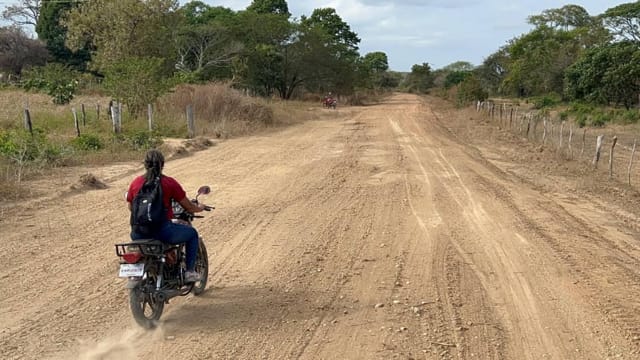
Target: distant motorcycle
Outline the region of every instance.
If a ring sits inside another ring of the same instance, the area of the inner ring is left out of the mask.
[[[116,253],[120,260],[119,277],[128,279],[127,287],[129,291],[130,307],[135,321],[141,326],[148,329],[155,327],[163,312],[164,306],[172,298],[178,296],[185,296],[192,292],[196,295],[202,294],[207,284],[208,276],[208,257],[206,247],[201,237],[197,253],[195,271],[201,275],[201,280],[194,283],[185,283],[186,261],[185,244],[172,245],[153,239],[136,240],[128,243],[115,244]],[[198,216],[184,210],[178,203],[173,202],[174,217],[173,222],[181,223],[190,226],[194,218],[203,218],[203,216]],[[193,201],[197,203],[198,196],[208,194],[211,190],[209,186],[203,186],[198,189],[196,197]],[[206,205],[204,210],[209,211],[215,208]]]
[[[327,108],[331,108],[336,109],[337,105],[337,99],[334,98],[329,96],[325,96],[322,101],[322,103],[323,107]]]

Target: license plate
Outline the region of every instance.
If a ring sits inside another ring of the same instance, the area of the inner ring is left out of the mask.
[[[144,273],[144,263],[138,263],[136,264],[120,264],[119,277],[123,277],[125,278],[129,277],[142,276]]]

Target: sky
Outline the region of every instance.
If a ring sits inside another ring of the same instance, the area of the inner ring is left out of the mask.
[[[319,0],[289,0],[287,3],[292,16],[299,19],[301,15],[310,16],[314,8],[334,8],[338,14],[360,38],[360,54],[364,55],[369,52],[382,51],[387,55],[390,69],[396,71],[410,71],[413,65],[427,63],[435,70],[457,61],[466,61],[478,66],[487,58],[510,40],[528,32],[533,28],[527,22],[527,16],[536,15],[547,9],[560,8],[568,4],[580,5],[593,16],[598,15],[615,6],[633,1],[590,0],[584,1],[520,0]],[[252,0],[202,0],[212,6],[222,6],[237,10],[244,10]],[[189,1],[181,0],[181,5]]]

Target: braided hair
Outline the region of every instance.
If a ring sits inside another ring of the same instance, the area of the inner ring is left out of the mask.
[[[145,179],[147,183],[152,181],[162,176],[162,171],[164,164],[164,156],[160,151],[155,149],[150,149],[147,153],[145,157],[144,164],[146,171],[145,175]]]

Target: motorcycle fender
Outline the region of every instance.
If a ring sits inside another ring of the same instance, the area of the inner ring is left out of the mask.
[[[125,287],[128,289],[130,289],[135,288],[139,283],[140,285],[141,280],[140,278],[129,278]]]

